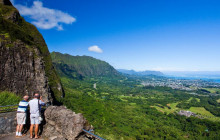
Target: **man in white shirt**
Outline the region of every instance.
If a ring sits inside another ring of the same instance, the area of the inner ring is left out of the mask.
[[[35,93],[34,97],[35,98],[29,101],[30,113],[31,126],[30,127],[30,138],[33,138],[33,128],[35,125],[35,139],[39,138],[38,135],[38,131],[40,122],[39,118],[42,104],[44,106],[45,104],[42,99],[42,95],[41,97],[38,93]]]

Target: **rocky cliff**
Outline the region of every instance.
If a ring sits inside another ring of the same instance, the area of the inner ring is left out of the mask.
[[[9,0],[0,0],[0,92],[5,90],[13,92],[19,95],[27,94],[31,96],[36,92],[42,94],[45,101],[49,102],[53,102],[57,99],[64,96],[64,95],[60,81],[52,64],[51,58],[46,44],[42,36],[36,28],[36,27],[31,24],[26,22],[20,15],[16,8],[13,6]]]

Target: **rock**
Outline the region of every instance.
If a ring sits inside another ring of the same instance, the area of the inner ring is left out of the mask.
[[[0,0],[0,4],[1,8],[0,13],[0,72],[0,91],[10,91],[22,96],[27,94],[31,96],[35,93],[39,93],[42,95],[45,102],[55,103],[57,99],[58,100],[64,96],[62,85],[58,76],[52,64],[51,57],[49,51],[45,42],[42,36],[36,28],[36,27],[25,21],[20,15],[17,9],[13,7],[13,6],[9,0]]]
[[[12,5],[12,3],[8,0],[0,0],[0,4],[8,5]]]
[[[16,112],[10,112],[8,113],[1,113],[0,116],[0,135],[4,134],[8,134],[13,133],[16,129]]]
[[[43,136],[49,139],[50,140],[77,140],[75,139],[87,140],[88,138],[82,130],[82,129],[86,129],[87,130],[92,129],[92,126],[89,125],[88,121],[84,118],[82,114],[77,114],[75,113],[63,106],[51,106],[47,108],[44,114],[45,115],[46,123],[43,130]]]

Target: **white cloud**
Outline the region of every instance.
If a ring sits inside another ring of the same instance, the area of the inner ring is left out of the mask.
[[[92,52],[101,53],[103,53],[102,49],[95,45],[88,48],[88,50]]]
[[[59,10],[54,9],[50,9],[46,7],[44,7],[42,2],[40,1],[34,1],[32,6],[30,7],[18,4],[16,5],[15,3],[15,6],[19,11],[21,15],[30,17],[33,21],[31,23],[41,29],[50,29],[55,28],[58,30],[63,30],[63,28],[62,24],[71,24],[76,21],[76,19],[67,13],[65,13]]]

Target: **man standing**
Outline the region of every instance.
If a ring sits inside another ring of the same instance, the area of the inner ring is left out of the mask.
[[[16,137],[20,137],[22,136],[21,132],[23,128],[23,125],[26,124],[26,118],[27,114],[28,102],[27,102],[29,98],[30,97],[26,95],[26,96],[23,97],[23,100],[19,102],[19,105],[17,111],[17,122],[16,133]]]
[[[43,105],[45,105],[45,103],[43,101],[41,96],[37,93],[34,94],[34,100],[33,98],[30,102],[29,100],[30,112],[30,118],[31,122],[30,131],[30,138],[33,138],[33,128],[35,125],[35,139],[39,138],[38,135],[38,131],[40,122],[39,118],[42,104]]]

